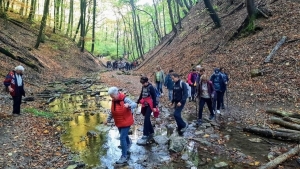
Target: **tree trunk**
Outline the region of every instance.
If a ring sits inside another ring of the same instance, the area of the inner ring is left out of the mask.
[[[40,43],[43,36],[44,29],[46,25],[46,21],[49,9],[49,4],[50,0],[45,0],[44,5],[44,11],[43,16],[41,22],[39,33],[35,47],[37,50],[38,48]]]
[[[61,31],[62,30],[63,20],[64,16],[65,18],[64,13],[64,0],[61,0],[60,7],[60,14],[61,12],[60,17],[59,30]]]
[[[178,21],[179,29],[182,29],[181,19],[180,12],[179,4],[178,1],[180,0],[177,0],[176,3],[177,13]],[[174,1],[174,3],[175,3],[175,2]],[[186,14],[187,14],[187,13],[186,12]]]
[[[171,0],[167,0],[169,12],[171,22],[172,28],[172,32],[173,30],[175,34],[177,34],[177,30],[174,22],[173,14],[171,4]]]
[[[263,129],[256,127],[246,127],[242,129],[244,130],[243,131],[252,133],[260,135],[265,137],[277,139],[281,140],[284,139],[284,140],[299,141],[300,139],[300,134],[291,133],[281,132],[274,131],[270,129]]]
[[[192,4],[190,4],[186,1],[188,0],[183,0],[183,2],[188,10],[190,11],[191,7]]]
[[[300,118],[300,115],[296,113],[291,113],[279,110],[273,110],[269,109],[271,110],[266,110],[266,113],[268,113],[284,117],[289,117]]]
[[[31,0],[30,6],[29,17],[28,15],[28,20],[32,22],[34,18],[34,14],[35,12],[34,7],[35,9],[34,5],[36,0]]]
[[[54,22],[53,33],[56,33],[56,29],[59,29],[59,15],[60,11],[59,13],[60,8],[60,4],[61,0],[55,0],[54,8],[55,8],[54,16],[55,14],[54,18]]]
[[[276,128],[275,131],[289,133],[293,133],[300,134],[300,131],[296,130],[287,129],[283,128]]]
[[[153,0],[154,9],[155,13],[155,24],[153,23],[154,24],[154,27],[158,37],[159,41],[161,40],[161,31],[160,30],[158,16],[157,5],[155,1],[156,0]],[[149,14],[152,20],[152,23],[153,21],[153,19],[151,15]]]
[[[246,0],[246,4],[248,15],[249,20],[251,18],[255,19],[256,17],[257,12],[255,4],[255,0]]]
[[[166,34],[166,24],[165,19],[166,21],[165,14],[165,5],[163,4],[165,4],[163,0],[161,1],[162,5],[163,17],[163,23],[164,31],[164,35],[163,36],[167,35]]]
[[[119,19],[117,19],[116,23],[117,21],[117,29],[116,34],[117,48],[117,58],[119,58]]]
[[[140,18],[138,14],[137,16],[138,23],[139,33],[139,39],[140,43],[139,47],[141,51],[142,55],[141,56],[145,55],[144,54],[144,47],[143,38],[142,34],[143,36],[141,27]]]
[[[66,36],[68,36],[70,31],[71,25],[71,21],[72,17],[73,13],[72,15],[73,9],[73,0],[70,0],[70,9],[69,13],[68,24],[66,34]]]
[[[29,0],[26,0],[25,11],[24,17],[25,16],[27,16],[28,12]]]
[[[19,13],[22,17],[24,14],[24,12],[25,0],[22,0],[21,8],[20,9]]]
[[[80,17],[77,28],[75,34],[73,38],[74,43],[75,42],[77,34],[78,34],[79,30],[79,29],[81,26],[82,21],[83,17],[81,13]]]
[[[296,145],[294,148],[287,152],[277,157],[273,160],[259,167],[258,169],[271,169],[275,168],[280,164],[293,156],[299,153],[300,151],[300,145]]]
[[[93,17],[92,32],[92,42],[91,53],[94,53],[95,37],[95,26],[96,22],[95,24],[96,14],[96,0],[93,0]]]
[[[81,35],[80,39],[81,43],[81,52],[84,52],[85,42],[85,33],[86,35],[85,29],[86,13],[86,0],[81,0],[81,14],[83,17],[82,16],[81,29]]]
[[[221,23],[219,18],[217,14],[213,8],[212,4],[211,4],[210,0],[204,0],[205,7],[206,7],[210,15],[210,16],[214,23],[216,28],[217,28],[221,27]]]
[[[134,31],[134,37],[136,44],[137,51],[142,59],[144,60],[143,55],[141,48],[141,44],[139,34],[137,27],[137,22],[136,20],[137,16],[135,11],[135,7],[134,0],[130,0],[130,4],[132,9],[133,27]]]
[[[145,13],[149,16],[150,16],[153,26],[155,30],[157,36],[159,40],[160,43],[161,37],[160,32],[157,26],[158,22],[157,24],[155,23],[153,18],[151,14],[146,11],[142,10],[137,8],[137,10],[141,11]]]
[[[285,121],[279,118],[274,117],[270,117],[272,118],[270,119],[272,123],[278,124],[287,128],[293,129],[296,130],[300,130],[300,125],[295,124],[288,122]]]
[[[178,5],[180,6],[180,9],[182,9],[182,10],[185,15],[185,17],[188,13],[184,7],[182,0],[176,0]],[[179,11],[181,10],[178,10],[178,12]],[[178,8],[179,8],[179,7],[178,6]],[[181,12],[179,12],[179,13],[180,13]]]

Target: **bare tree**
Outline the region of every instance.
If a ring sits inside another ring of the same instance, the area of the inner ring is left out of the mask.
[[[44,29],[46,25],[46,21],[49,9],[49,6],[50,0],[45,0],[44,5],[44,9],[43,16],[41,22],[39,33],[35,47],[37,50],[39,46],[41,41],[42,41],[42,40]]]

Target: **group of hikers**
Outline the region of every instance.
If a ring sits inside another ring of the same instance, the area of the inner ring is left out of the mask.
[[[156,66],[156,72],[154,72],[154,85],[150,82],[148,77],[141,75],[140,82],[142,85],[140,95],[137,101],[134,101],[129,98],[116,87],[109,88],[108,93],[112,99],[111,112],[107,119],[106,124],[113,119],[119,131],[120,137],[120,147],[122,151],[122,155],[116,164],[126,164],[129,156],[129,149],[132,144],[132,142],[128,135],[129,130],[131,125],[133,125],[134,121],[133,113],[138,104],[141,104],[141,112],[144,116],[143,131],[143,136],[137,140],[137,145],[146,145],[153,139],[154,131],[151,121],[151,114],[153,113],[154,117],[158,117],[159,113],[159,98],[164,96],[163,90],[163,86],[167,87],[168,93],[169,106],[173,106],[174,110],[173,115],[177,125],[177,132],[181,137],[188,127],[188,123],[182,119],[181,113],[187,101],[191,102],[195,102],[198,100],[199,107],[197,123],[198,126],[202,125],[202,116],[205,103],[207,104],[210,113],[209,120],[213,120],[216,113],[220,114],[220,108],[225,109],[224,102],[224,94],[226,90],[229,79],[228,75],[225,72],[224,68],[215,68],[213,74],[209,77],[206,73],[204,68],[198,65],[192,68],[191,72],[187,76],[186,80],[180,78],[180,75],[172,70],[169,70],[169,72],[166,76],[160,66]]]
[[[134,61],[132,62],[120,60],[119,61],[117,60],[113,61],[107,61],[106,66],[108,69],[117,70],[124,70],[128,71],[133,69],[137,67],[138,65],[138,61]]]

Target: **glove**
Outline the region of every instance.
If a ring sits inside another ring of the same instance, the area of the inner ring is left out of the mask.
[[[211,98],[214,98],[214,94],[211,94]]]

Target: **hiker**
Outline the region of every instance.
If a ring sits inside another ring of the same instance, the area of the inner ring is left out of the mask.
[[[214,74],[211,76],[210,81],[212,81],[216,95],[214,98],[213,109],[216,110],[216,113],[220,114],[221,100],[223,93],[225,89],[225,82],[223,78],[223,75],[221,74],[219,69],[217,68],[214,69]]]
[[[156,66],[156,70],[158,71],[155,72],[154,81],[156,83],[156,87],[157,89],[161,94],[162,97],[163,95],[163,91],[162,86],[164,83],[164,73],[160,66],[158,66],[160,65]]]
[[[169,69],[169,74],[165,77],[164,84],[164,85],[168,90],[168,97],[170,102],[172,101],[173,91],[174,82],[172,80],[171,75],[174,71],[171,69],[170,71]]]
[[[144,117],[143,134],[142,138],[140,138],[137,142],[137,144],[142,145],[148,144],[147,143],[148,141],[153,139],[154,131],[153,127],[151,123],[150,117],[152,112],[153,112],[154,116],[157,116],[158,112],[158,108],[157,110],[158,105],[156,99],[156,95],[155,90],[152,84],[148,82],[148,78],[144,76],[143,75],[140,79],[140,84],[141,82],[142,86],[141,92],[139,98],[137,101],[138,104],[142,104],[141,113],[142,113]]]
[[[224,81],[225,81],[225,87],[223,93],[222,91],[221,104],[221,109],[225,109],[224,102],[224,96],[227,90],[227,86],[229,79],[228,74],[226,73],[224,68],[222,66],[220,69],[221,74],[222,73]]]
[[[172,79],[174,83],[173,92],[173,99],[171,103],[168,105],[172,106],[173,105],[175,109],[174,113],[174,117],[177,124],[177,130],[179,135],[182,135],[186,130],[188,126],[188,123],[184,122],[181,116],[181,112],[183,109],[185,105],[187,97],[187,85],[179,79],[179,75],[175,73],[174,72],[171,76]]]
[[[214,89],[213,84],[212,82],[208,80],[208,78],[206,74],[203,74],[200,79],[200,81],[197,92],[198,91],[197,95],[199,99],[199,109],[198,116],[197,125],[202,125],[202,116],[203,110],[205,103],[207,104],[210,114],[209,120],[213,120],[214,118],[213,105],[214,93]]]
[[[20,115],[20,107],[22,99],[22,96],[26,97],[25,96],[24,83],[23,79],[24,67],[20,65],[16,67],[15,68],[15,69],[7,74],[7,75],[4,81],[4,84],[6,88],[9,92],[13,99],[13,112],[12,112],[14,116]]]
[[[195,68],[191,69],[193,70],[188,74],[187,82],[191,88],[191,97],[189,97],[189,101],[195,101],[195,97],[193,96],[195,96],[196,88],[197,84],[196,83],[197,77],[198,75]]]
[[[134,109],[137,107],[137,104],[128,97],[123,93],[121,93],[117,87],[112,87],[108,89],[108,93],[112,99],[111,109],[111,113],[108,117],[106,122],[103,123],[106,124],[111,121],[112,117],[114,120],[114,122],[117,127],[119,131],[120,137],[120,142],[122,153],[121,157],[120,158],[116,163],[117,164],[122,164],[127,163],[129,151],[130,146],[131,148],[132,142],[130,138],[129,139],[128,133],[130,129],[130,127],[134,122],[132,111]]]

